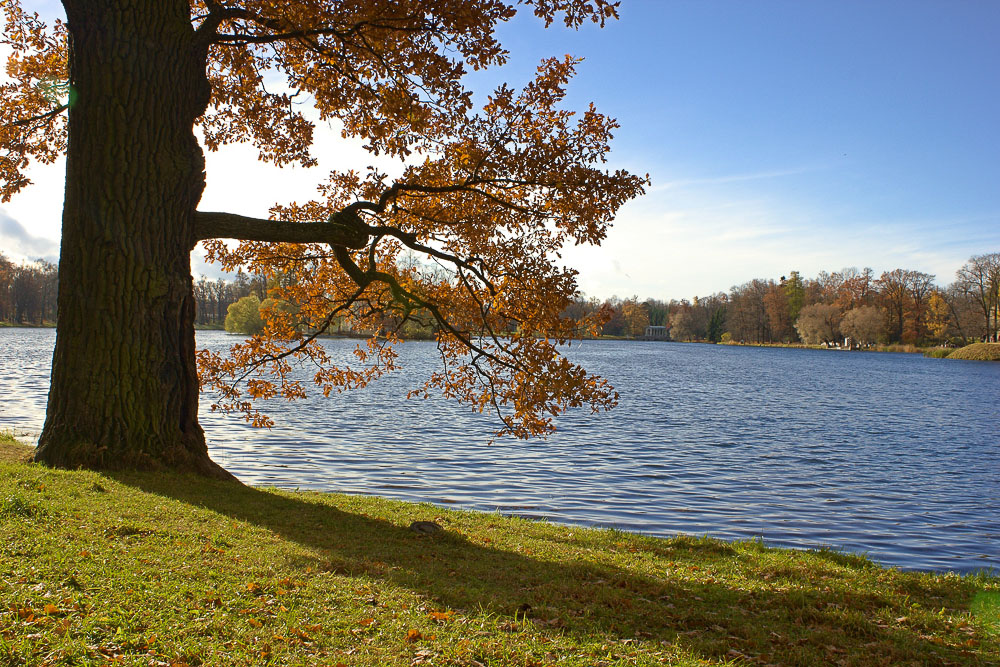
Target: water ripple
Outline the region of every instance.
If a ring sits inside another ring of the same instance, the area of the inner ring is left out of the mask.
[[[679,533],[708,534],[727,539],[757,538],[782,547],[826,546],[865,553],[882,562],[908,569],[969,571],[1000,567],[1000,441],[997,428],[1000,364],[943,362],[914,356],[649,343],[590,341],[572,348],[569,355],[611,380],[621,393],[621,406],[606,415],[571,413],[560,421],[560,431],[547,441],[486,443],[496,424],[488,417],[439,399],[405,401],[401,398],[436,361],[431,344],[407,343],[400,350],[405,370],[358,392],[295,403],[274,402],[265,407],[278,424],[271,432],[252,429],[232,416],[208,413],[205,400],[202,419],[213,458],[247,483],[385,496],[553,521],[620,528],[667,536]],[[0,425],[35,432],[42,426],[54,332],[46,330],[0,330]],[[219,332],[200,332],[199,344],[216,349],[227,347],[233,339]],[[331,355],[347,356],[354,342],[329,341]]]

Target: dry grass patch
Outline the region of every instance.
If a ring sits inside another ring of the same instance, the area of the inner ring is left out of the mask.
[[[1000,343],[975,343],[958,349],[949,354],[947,358],[952,359],[988,361],[1000,361]]]

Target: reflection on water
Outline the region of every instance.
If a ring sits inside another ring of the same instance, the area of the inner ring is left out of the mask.
[[[278,424],[271,432],[252,429],[233,416],[208,413],[206,399],[202,418],[213,458],[247,483],[379,495],[565,522],[618,527],[663,536],[682,532],[730,538],[761,538],[775,546],[826,546],[867,553],[881,562],[906,568],[966,571],[1000,566],[1000,410],[996,402],[1000,364],[932,360],[913,355],[746,348],[685,344],[589,341],[571,348],[571,356],[612,381],[621,394],[621,406],[606,415],[571,414],[559,421],[560,432],[546,441],[486,443],[495,424],[490,417],[442,400],[404,400],[405,392],[419,384],[436,362],[432,343],[407,343],[400,348],[404,370],[358,392],[294,403],[274,402],[265,407]],[[37,432],[42,425],[54,332],[47,330],[0,330],[0,426]],[[199,345],[223,349],[233,340],[222,332],[199,332]],[[353,341],[328,341],[333,352],[346,355]]]

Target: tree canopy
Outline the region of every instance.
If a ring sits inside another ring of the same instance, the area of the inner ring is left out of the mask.
[[[211,260],[273,278],[269,296],[295,306],[266,312],[266,330],[222,356],[198,352],[199,386],[219,390],[223,408],[241,410],[257,424],[269,424],[251,400],[274,396],[301,397],[306,389],[286,372],[296,358],[319,363],[313,383],[325,393],[364,385],[395,366],[395,329],[416,318],[434,323],[443,365],[417,394],[438,390],[479,410],[494,409],[503,421],[499,431],[527,437],[552,430],[552,417],[574,405],[606,410],[617,398],[610,385],[559,355],[559,345],[598,324],[561,315],[577,291],[576,271],[560,264],[560,251],[568,244],[600,244],[621,205],[642,193],[647,178],[604,167],[616,122],[591,106],[579,113],[564,107],[566,87],[580,62],[572,57],[546,59],[522,89],[502,85],[476,110],[463,79],[469,70],[502,65],[508,55],[496,38],[496,27],[527,7],[547,25],[559,20],[570,28],[614,19],[618,3],[603,0],[63,0],[67,19],[48,25],[14,0],[0,0],[5,19],[3,41],[13,49],[0,99],[0,195],[5,201],[30,183],[24,172],[32,160],[48,162],[69,151],[62,262],[74,270],[60,270],[60,323],[86,295],[106,288],[84,268],[152,275],[117,288],[137,297],[134,312],[163,303],[147,343],[153,364],[172,364],[152,349],[180,317],[179,368],[160,375],[188,376],[191,267],[183,267],[179,252],[204,240]],[[312,166],[315,123],[333,123],[348,138],[361,138],[370,154],[398,161],[395,176],[372,168],[330,173],[311,202],[276,204],[267,219],[195,210],[204,186],[202,150],[194,143],[195,128],[208,151],[239,141],[255,144],[262,162]],[[341,320],[373,333],[352,367],[334,365],[316,337]],[[53,370],[53,385],[71,381],[61,371],[76,363],[70,352],[72,333],[60,330]],[[51,401],[42,451],[55,437],[59,400]],[[121,446],[103,441],[80,446],[112,466],[102,448]],[[83,258],[87,246],[111,244],[103,258]],[[89,439],[122,440],[96,423]],[[117,414],[114,433],[126,433],[128,416]],[[400,260],[414,252],[435,268]],[[184,415],[181,431],[201,430]]]

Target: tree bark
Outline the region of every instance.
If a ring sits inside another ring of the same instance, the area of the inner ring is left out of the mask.
[[[219,477],[232,477],[209,458],[204,434],[198,423],[198,384],[195,360],[194,315],[190,254],[195,242],[195,211],[204,187],[204,158],[193,132],[194,120],[204,112],[211,94],[204,67],[204,48],[197,43],[190,21],[188,0],[64,0],[71,40],[70,79],[74,94],[69,113],[69,138],[58,297],[58,327],[47,413],[35,460],[54,466],[114,469],[181,469]]]
[[[200,212],[195,213],[195,235],[197,240],[218,238],[291,243],[322,243],[353,248],[364,248],[369,240],[367,228],[355,214],[343,212],[333,216],[329,222],[293,222],[268,220],[221,212]]]

